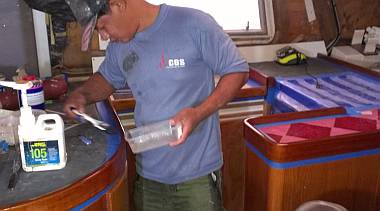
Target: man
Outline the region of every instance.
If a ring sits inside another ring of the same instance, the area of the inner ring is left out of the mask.
[[[221,210],[222,206],[213,175],[222,167],[222,160],[219,120],[217,110],[230,101],[248,78],[248,66],[227,34],[217,24],[212,17],[198,10],[164,5],[152,5],[142,0],[110,0],[107,11],[97,20],[97,29],[103,39],[110,39],[105,58],[97,73],[70,95],[63,108],[69,116],[74,116],[71,109],[84,110],[85,105],[105,99],[116,90],[128,84],[136,100],[135,117],[136,126],[145,125],[170,118],[173,125],[178,123],[182,125],[183,133],[181,137],[170,145],[147,151],[136,155],[136,164],[138,176],[135,187],[135,204],[138,210]],[[214,75],[220,75],[221,79],[215,88]]]

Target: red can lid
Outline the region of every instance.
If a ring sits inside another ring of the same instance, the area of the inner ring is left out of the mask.
[[[36,80],[36,76],[34,75],[27,75],[29,76],[24,76],[22,79],[22,80],[27,81],[32,81]]]

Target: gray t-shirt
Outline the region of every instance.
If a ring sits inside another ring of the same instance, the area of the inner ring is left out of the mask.
[[[132,90],[136,103],[134,114],[136,126],[144,125],[171,118],[184,108],[197,106],[211,94],[215,86],[214,81],[214,75],[223,75],[235,72],[248,72],[248,66],[229,37],[211,16],[198,10],[188,8],[176,7],[163,4],[160,8],[159,15],[153,24],[142,32],[137,33],[133,39],[127,43],[110,43],[106,52],[106,57],[99,70],[108,82],[116,89],[122,88],[127,84]],[[184,144],[176,147],[165,146],[137,154],[136,163],[138,174],[146,178],[164,183],[171,184],[179,183],[205,175],[221,167],[223,162],[221,149],[219,120],[217,112],[201,122],[193,131]]]

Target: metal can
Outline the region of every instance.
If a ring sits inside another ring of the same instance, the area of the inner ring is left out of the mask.
[[[40,109],[44,110],[45,108],[45,101],[44,96],[43,85],[42,80],[33,80],[33,87],[27,90],[27,97],[28,105],[32,107],[32,109]],[[20,100],[19,99],[21,105],[22,103],[20,98]],[[19,93],[19,96],[21,96],[21,93]]]

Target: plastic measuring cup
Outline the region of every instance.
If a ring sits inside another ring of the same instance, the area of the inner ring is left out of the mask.
[[[175,125],[171,125],[169,120],[164,120],[166,121],[162,121],[147,125],[128,130],[126,132],[125,136],[126,140],[134,153],[139,153],[166,145],[171,142],[178,140],[182,133],[182,126],[179,124]]]

